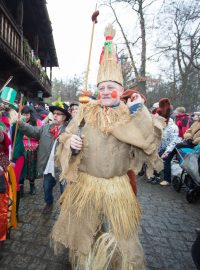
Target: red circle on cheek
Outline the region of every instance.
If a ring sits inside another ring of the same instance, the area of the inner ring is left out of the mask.
[[[111,97],[114,98],[112,99],[117,98],[118,94],[119,93],[115,90],[113,90],[111,94]]]
[[[97,99],[100,99],[101,97],[101,93],[99,91],[98,94]]]

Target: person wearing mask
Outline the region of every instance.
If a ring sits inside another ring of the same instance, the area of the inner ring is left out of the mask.
[[[147,165],[147,174],[152,174],[155,165],[158,170],[162,163],[157,152],[157,148],[162,135],[163,122],[161,117],[153,118],[144,104],[144,100],[139,93],[133,93],[125,104],[120,98],[124,92],[122,72],[117,59],[113,38],[116,32],[110,24],[105,31],[106,42],[101,56],[97,82],[98,92],[98,100],[91,100],[87,104],[80,106],[80,110],[76,117],[72,120],[65,133],[61,135],[59,147],[56,154],[58,166],[62,169],[60,179],[67,179],[69,184],[60,199],[61,211],[52,231],[52,240],[55,250],[61,250],[69,248],[72,262],[72,269],[112,269],[119,270],[123,269],[136,270],[145,270],[144,255],[138,236],[138,232],[141,214],[139,205],[133,190],[127,173],[131,169],[137,174],[145,161]]]
[[[166,127],[164,129],[163,135],[160,146],[159,147],[159,154],[163,160],[164,162],[164,176],[162,180],[160,181],[160,185],[164,186],[168,186],[171,182],[171,173],[169,165],[169,162],[170,156],[176,145],[178,143],[182,140],[178,135],[179,133],[177,125],[174,122],[170,117],[172,108],[170,101],[168,98],[161,98],[159,102],[159,107],[157,110],[157,114],[158,114],[164,118],[166,123]]]
[[[59,172],[56,167],[54,160],[56,147],[58,146],[59,141],[59,137],[65,130],[71,117],[70,113],[68,111],[68,107],[64,102],[58,101],[53,103],[53,105],[49,107],[50,111],[53,113],[54,121],[52,124],[47,124],[40,127],[38,126],[33,126],[29,124],[22,121],[20,116],[19,119],[19,123],[20,129],[24,134],[30,138],[34,138],[39,140],[39,145],[37,163],[37,170],[39,175],[43,175],[43,179],[44,199],[46,204],[43,210],[44,214],[52,212],[54,199],[53,196],[53,188],[56,184],[56,180],[58,180],[59,176]],[[64,189],[64,185],[60,184],[60,188],[61,194]]]

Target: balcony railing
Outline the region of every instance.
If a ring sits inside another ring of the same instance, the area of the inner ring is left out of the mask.
[[[51,91],[51,83],[45,71],[40,64],[40,60],[35,58],[33,51],[29,45],[27,40],[23,38],[23,36],[16,24],[3,6],[0,3],[0,41],[4,43],[15,55],[15,57],[19,58],[20,60],[24,62],[25,65],[29,72],[31,72],[36,79],[42,84],[45,89],[49,92]]]
[[[43,67],[42,67],[40,63],[40,59],[38,58],[34,55],[34,51],[31,48],[27,40],[25,39],[23,39],[23,53],[22,58],[24,63],[25,63],[29,70],[33,72],[38,81],[40,81],[45,87],[49,92],[51,89],[51,83]]]
[[[4,8],[0,5],[0,36],[3,41],[9,46],[16,55],[20,57],[21,55],[22,36],[19,31],[11,17],[8,14]]]

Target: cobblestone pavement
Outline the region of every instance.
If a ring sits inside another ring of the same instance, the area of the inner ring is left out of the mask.
[[[193,204],[188,204],[185,197],[185,192],[177,193],[170,187],[163,187],[146,183],[145,179],[140,178],[138,182],[139,192],[139,198],[143,211],[142,227],[140,237],[143,246],[145,251],[148,270],[196,270],[191,257],[191,246],[196,236],[194,231],[196,227],[200,227],[200,202]],[[41,212],[44,206],[42,188],[42,180],[37,180],[37,195],[33,196],[27,195],[21,200],[20,213],[20,222],[17,229],[11,231],[11,239],[7,240],[3,254],[3,258],[0,262],[0,269],[9,270],[21,269],[34,270],[70,270],[70,266],[68,265],[66,256],[55,257],[49,245],[49,234],[57,216],[58,211],[55,206],[53,213],[49,216],[42,215]],[[58,184],[55,193],[58,198]],[[28,193],[28,185],[26,188]]]

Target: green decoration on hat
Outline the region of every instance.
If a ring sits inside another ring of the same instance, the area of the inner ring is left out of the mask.
[[[16,90],[10,87],[4,87],[1,93],[0,98],[2,99],[3,103],[12,107],[15,109],[16,109],[15,102],[16,97],[17,93]]]
[[[63,109],[64,109],[64,103],[61,99],[61,97],[59,97],[56,101],[52,102],[52,105],[55,106],[59,107]]]
[[[104,44],[105,48],[107,45],[108,49],[108,52],[111,53],[111,47],[112,41],[106,41]]]

